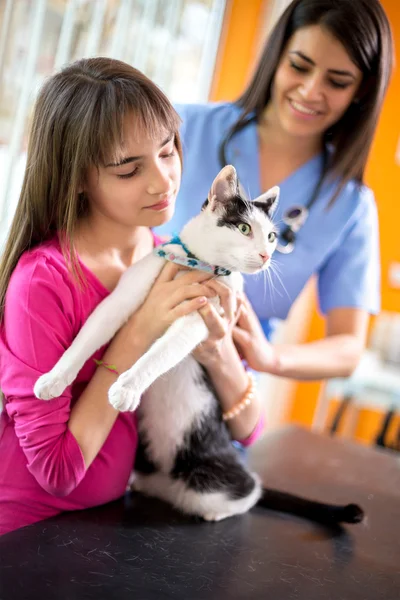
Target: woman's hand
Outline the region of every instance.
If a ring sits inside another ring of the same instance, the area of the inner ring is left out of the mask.
[[[162,336],[171,324],[179,318],[205,306],[208,298],[216,294],[207,284],[212,275],[206,272],[190,270],[183,272],[175,279],[178,272],[182,270],[180,266],[171,262],[167,262],[156,279],[147,297],[141,306],[130,318],[127,323],[121,330],[118,335],[124,338],[124,343],[129,345],[129,339],[137,347],[141,348],[144,353],[158,338]]]
[[[220,310],[210,303],[198,310],[203,319],[209,331],[209,337],[193,351],[193,355],[196,360],[206,368],[210,367],[221,360],[224,352],[225,346],[232,343],[232,329],[237,318],[238,308],[237,296],[229,287],[219,280],[210,279],[206,284],[214,296],[219,296],[220,302]]]
[[[239,314],[239,307],[238,296],[220,281],[211,281],[206,284],[214,289],[221,301],[221,315],[211,303],[199,310],[209,330],[209,338],[197,347],[193,354],[197,361],[205,367],[210,378],[223,413],[231,410],[247,394],[249,383],[249,378],[232,338],[232,332]],[[259,396],[255,394],[249,406],[227,424],[233,439],[240,440],[246,440],[255,429],[260,420],[261,406]]]
[[[232,332],[232,337],[239,352],[252,370],[266,372],[273,374],[279,374],[279,369],[280,361],[275,349],[267,340],[265,336],[259,321],[250,303],[243,293],[240,297],[240,310],[238,320]]]

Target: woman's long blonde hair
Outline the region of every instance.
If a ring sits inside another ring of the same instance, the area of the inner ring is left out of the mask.
[[[47,240],[58,232],[67,243],[64,252],[69,258],[72,269],[77,274],[77,262],[73,244],[78,219],[89,209],[85,195],[79,193],[89,166],[99,167],[117,156],[122,144],[123,121],[127,113],[132,112],[137,120],[138,128],[152,136],[158,135],[163,130],[174,132],[177,150],[182,160],[179,132],[180,119],[164,93],[142,73],[129,65],[111,58],[91,58],[80,60],[66,67],[46,81],[37,99],[34,110],[28,148],[26,168],[21,192],[0,264],[0,321],[3,317],[5,297],[10,278],[23,252]]]

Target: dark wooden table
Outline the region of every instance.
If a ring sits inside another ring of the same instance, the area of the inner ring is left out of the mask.
[[[270,599],[275,600],[398,600],[400,596],[400,455],[322,436],[294,427],[287,427],[265,437],[252,451],[251,462],[269,485],[321,499],[339,502],[357,502],[364,507],[367,517],[365,523],[332,532],[304,520],[256,508],[249,514],[215,524],[205,523],[182,516],[160,502],[133,495],[112,504],[95,509],[63,515],[13,532],[0,538],[0,600],[156,600],[167,599],[198,600]]]

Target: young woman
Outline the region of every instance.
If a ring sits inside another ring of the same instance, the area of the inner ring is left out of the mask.
[[[217,390],[224,412],[236,404],[247,392],[248,379],[230,335],[225,335],[232,324],[235,300],[225,285],[210,280],[205,272],[191,271],[174,280],[178,266],[167,263],[144,303],[109,344],[87,361],[74,384],[60,397],[49,402],[37,400],[32,391],[37,378],[56,363],[98,303],[108,295],[128,266],[150,252],[158,241],[150,229],[171,219],[181,176],[181,150],[179,134],[179,118],[163,93],[141,73],[120,61],[98,58],[78,61],[47,80],[36,102],[22,191],[0,268],[1,327],[0,332],[0,386],[5,398],[0,419],[0,534],[68,510],[81,509],[110,501],[124,494],[134,462],[137,440],[135,414],[118,412],[108,403],[107,392],[116,377],[115,371],[95,362],[101,359],[121,372],[131,366],[177,317],[199,309],[210,331],[209,339],[197,352],[197,359],[205,366]],[[249,444],[259,429],[260,404],[257,400],[231,422],[232,438]],[[218,293],[227,318],[221,318],[206,299]]]
[[[226,162],[235,165],[243,187],[252,198],[277,183],[281,190],[276,220],[281,232],[279,250],[274,254],[275,270],[269,282],[249,277],[245,290],[263,328],[263,335],[249,304],[234,335],[251,368],[301,380],[349,375],[355,367],[362,351],[367,330],[368,314],[379,310],[379,262],[377,214],[373,194],[363,183],[366,163],[391,71],[392,43],[388,20],[378,0],[294,0],[280,18],[267,42],[249,86],[235,103],[178,106],[184,124],[181,129],[185,166],[177,211],[164,230],[176,230],[198,210],[200,201],[206,197],[207,183]],[[317,278],[320,308],[326,319],[326,338],[312,343],[299,345],[272,345],[268,342],[278,321],[286,318],[292,305],[307,282],[314,274]]]

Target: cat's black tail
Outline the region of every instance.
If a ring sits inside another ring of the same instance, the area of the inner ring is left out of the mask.
[[[333,525],[341,523],[358,523],[362,521],[364,516],[363,510],[357,504],[339,505],[329,504],[306,499],[296,495],[272,489],[263,488],[263,493],[257,505],[270,509],[295,515],[316,522],[326,525]]]

